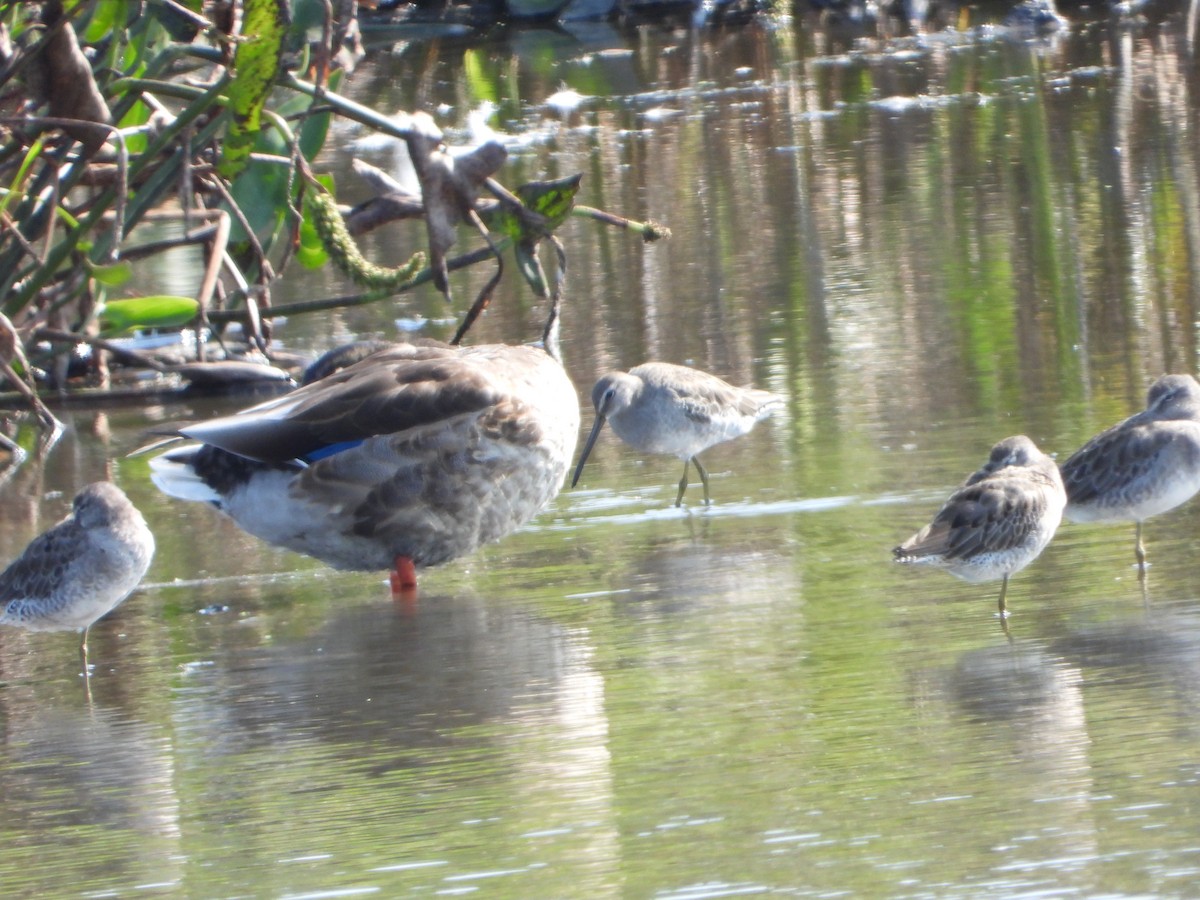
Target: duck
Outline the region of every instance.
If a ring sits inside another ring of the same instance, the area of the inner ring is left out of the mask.
[[[315,379],[294,391],[230,415],[176,428],[172,433],[193,442],[167,451],[151,459],[151,479],[165,494],[184,500],[208,502],[253,536],[344,570],[389,571],[394,595],[416,589],[417,570],[447,563],[512,533],[542,511],[559,492],[574,451],[580,419],[577,393],[556,355],[541,346],[494,344],[460,347],[430,341],[387,345]]]

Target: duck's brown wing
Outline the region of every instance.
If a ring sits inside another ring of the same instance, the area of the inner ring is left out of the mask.
[[[180,434],[241,456],[266,462],[281,462],[304,457],[326,447],[409,430],[494,406],[509,391],[503,369],[481,366],[456,348],[396,346],[372,355],[358,363],[286,395],[232,415],[180,428]]]

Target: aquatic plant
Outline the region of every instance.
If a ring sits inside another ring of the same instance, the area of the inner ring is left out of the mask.
[[[147,0],[141,3],[51,1],[0,7],[0,309],[8,318],[26,355],[10,359],[24,388],[37,388],[22,368],[26,356],[62,390],[71,348],[81,343],[94,347],[91,384],[107,385],[106,348],[114,330],[195,328],[195,355],[204,361],[206,333],[240,321],[248,346],[271,356],[271,318],[384,299],[430,280],[450,300],[449,270],[494,259],[498,268],[465,316],[456,343],[490,299],[503,271],[502,250],[512,245],[520,271],[537,294],[552,294],[536,252],[546,238],[556,243],[560,268],[566,255],[551,233],[572,210],[579,177],[507,190],[494,177],[507,155],[500,143],[487,143],[469,153],[451,153],[432,118],[420,111],[387,118],[337,92],[345,71],[362,53],[353,43],[355,4],[296,0],[245,0],[215,9],[197,0]],[[419,175],[420,197],[389,197],[426,222],[427,248],[414,248],[409,263],[391,270],[365,258],[354,236],[389,219],[395,206],[344,219],[331,179],[310,169],[336,116],[405,142]],[[109,298],[130,281],[137,262],[177,247],[202,245],[207,265],[193,297]],[[356,297],[307,299],[284,307],[273,305],[272,284],[295,262],[312,268],[333,264],[364,290]],[[475,230],[485,246],[456,258],[449,255],[463,225]],[[138,239],[147,223],[172,225],[176,236],[157,240]]]

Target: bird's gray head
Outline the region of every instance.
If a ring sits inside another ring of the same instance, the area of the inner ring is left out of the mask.
[[[1005,468],[1012,466],[1022,467],[1036,465],[1046,458],[1031,439],[1024,435],[1017,435],[1005,439],[994,445],[990,453],[987,463],[967,479],[966,485],[971,485]]]
[[[596,413],[594,425],[586,441],[571,480],[572,488],[577,484],[585,463],[607,418],[618,414],[629,407],[636,397],[641,381],[635,377],[623,372],[614,371],[602,376],[595,384],[592,391],[592,400]]]
[[[1170,374],[1161,376],[1150,387],[1147,397],[1147,410],[1163,418],[1193,418],[1200,414],[1200,384],[1189,374]]]
[[[1032,440],[1024,435],[1017,435],[1005,439],[999,442],[992,448],[988,465],[994,466],[996,470],[1009,466],[1017,466],[1028,465],[1041,459],[1043,455]]]
[[[626,409],[634,402],[641,384],[639,379],[624,372],[610,372],[599,379],[594,386],[592,392],[592,401],[598,416],[610,417]]]
[[[96,482],[86,486],[78,492],[73,501],[73,509],[76,522],[84,528],[102,527],[111,524],[114,519],[132,506],[122,490],[109,482]]]

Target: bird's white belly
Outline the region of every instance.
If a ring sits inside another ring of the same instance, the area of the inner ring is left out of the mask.
[[[297,496],[291,489],[295,473],[271,470],[259,473],[246,484],[226,495],[219,507],[244,530],[265,542],[317,558],[336,568],[362,570],[385,570],[391,567],[394,557],[379,545],[347,532],[344,510],[337,506],[317,505]]]
[[[1162,514],[1188,501],[1200,490],[1200,470],[1193,472],[1174,472],[1157,485],[1140,489],[1132,488],[1126,495],[1105,501],[1096,501],[1085,504],[1069,504],[1066,510],[1067,519],[1077,523],[1139,521]]]
[[[264,470],[224,497],[220,506],[242,529],[269,543],[314,557],[338,569],[377,571],[391,569],[396,556],[407,556],[421,565],[433,565],[472,552],[482,544],[502,538],[529,520],[558,493],[569,460],[561,450],[520,448],[501,443],[485,443],[473,452],[446,457],[437,456],[403,471],[391,460],[391,473],[404,488],[388,495],[395,505],[373,511],[384,518],[363,524],[358,507],[367,498],[363,492],[322,490],[294,471]],[[377,439],[372,449],[385,450],[387,439]],[[371,448],[364,447],[354,452],[364,456]],[[338,464],[332,457],[326,465]]]

